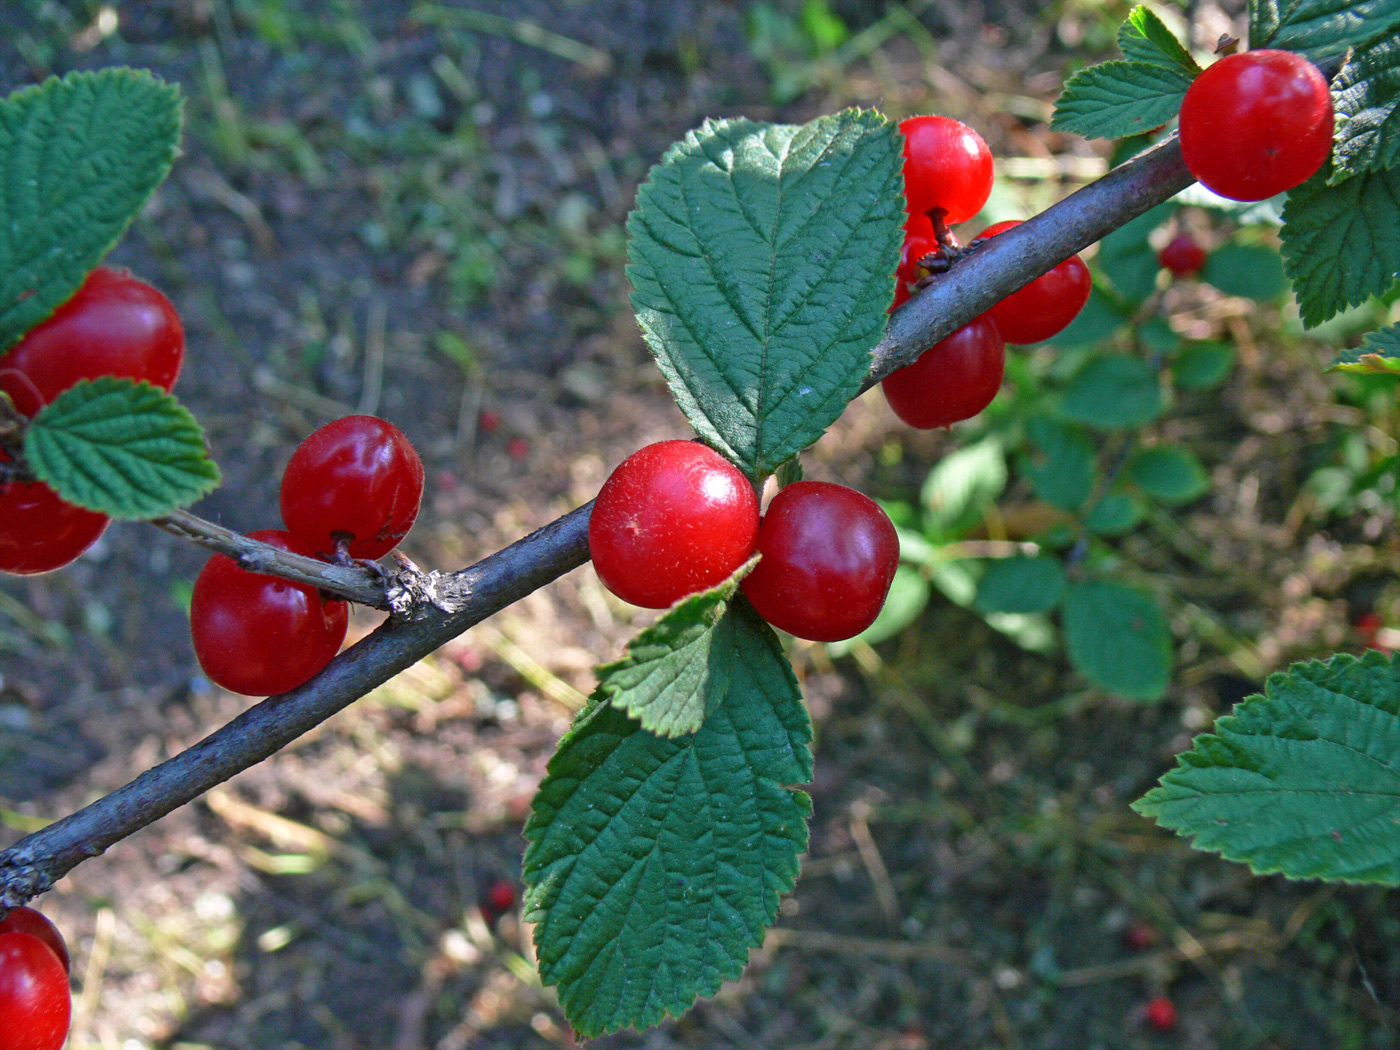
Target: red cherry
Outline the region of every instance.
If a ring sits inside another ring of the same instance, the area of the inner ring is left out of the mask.
[[[0,482],[0,572],[26,575],[47,572],[71,563],[96,542],[111,521],[107,516],[64,503],[51,488],[40,482]],[[0,452],[0,463],[7,458]]]
[[[498,413],[492,410],[486,409],[481,411],[478,422],[479,428],[485,433],[493,433],[500,425],[501,419]]]
[[[314,588],[276,577],[248,572],[227,556],[213,555],[204,566],[194,584],[190,610],[191,632],[195,654],[208,679],[231,691],[255,696],[280,694],[296,687],[320,672],[338,652],[348,626],[348,604],[339,600],[323,600]],[[279,529],[250,532],[250,537],[298,554],[312,556],[309,547]]]
[[[1087,301],[1091,290],[1091,280],[1088,268],[1078,255],[1073,255],[993,306],[989,312],[1007,344],[1030,344],[1048,339],[1068,326],[1080,312]],[[1016,221],[1006,221],[991,225],[979,235],[979,239],[992,237],[1020,223]]]
[[[1186,277],[1198,273],[1205,264],[1207,253],[1189,233],[1180,233],[1157,253],[1159,264],[1177,277]]]
[[[1123,943],[1128,949],[1136,952],[1143,951],[1155,944],[1158,936],[1157,930],[1152,926],[1145,923],[1137,922],[1127,927],[1123,932]]]
[[[905,424],[922,429],[944,427],[977,415],[993,400],[1001,385],[1005,363],[1005,344],[994,322],[985,313],[925,351],[914,363],[890,374],[881,383],[882,391],[893,411]]]
[[[597,496],[589,522],[589,549],[596,570],[605,586],[624,601],[649,608],[666,608],[685,596],[721,583],[750,557],[758,534],[759,503],[752,484],[739,470],[711,448],[693,441],[669,440],[648,445],[629,456],[612,472]]]
[[[507,442],[506,449],[507,454],[511,459],[522,460],[527,458],[530,452],[530,443],[527,439],[520,437],[516,437]]]
[[[1299,185],[1320,169],[1331,153],[1334,113],[1327,80],[1317,67],[1297,53],[1264,49],[1223,57],[1197,76],[1185,94],[1180,111],[1180,145],[1186,167],[1202,184],[1221,196],[1240,201],[1259,201]]]
[[[63,965],[65,972],[70,971],[70,958],[64,938],[56,926],[43,914],[32,908],[22,906],[12,910],[4,920],[0,920],[0,935],[15,932],[25,933],[37,937],[50,947]]]
[[[774,626],[804,639],[834,642],[858,634],[872,623],[885,602],[898,562],[899,543],[893,524],[877,503],[853,489],[825,482],[803,481],[787,485],[772,500],[759,528],[758,550],[762,557],[740,586],[758,614]]]
[[[177,379],[184,355],[184,334],[177,312],[164,294],[125,271],[101,267],[92,271],[74,295],[0,358],[0,389],[9,394],[19,412],[29,417],[79,380],[111,375],[147,381],[168,391]]]
[[[944,223],[952,225],[973,217],[988,200],[993,180],[993,160],[987,144],[975,131],[953,118],[931,115],[911,117],[901,122],[899,128],[904,137],[904,170],[907,211],[912,215],[921,215],[942,208]]]
[[[1177,1021],[1177,1010],[1171,1000],[1165,997],[1155,997],[1147,1003],[1145,1009],[1145,1019],[1148,1025],[1157,1031],[1167,1031],[1173,1028]]]
[[[512,910],[516,906],[517,896],[515,884],[509,880],[502,878],[494,880],[489,888],[484,902],[485,910],[493,917],[497,917]]]
[[[320,558],[334,557],[338,538],[349,540],[349,553],[353,558],[376,559],[388,553],[408,534],[419,510],[424,486],[424,469],[420,458],[406,437],[394,425],[370,415],[353,415],[329,423],[310,434],[291,455],[281,483],[280,509],[288,531]]]
[[[65,969],[59,958],[43,940],[28,933],[12,932],[0,935],[0,1046],[7,1050],[59,1050],[67,1037],[71,1016],[71,994]]]

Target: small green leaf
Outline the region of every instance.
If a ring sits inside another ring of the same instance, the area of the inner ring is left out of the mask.
[[[977,525],[987,509],[1005,489],[1008,477],[1005,455],[1000,438],[991,436],[955,451],[944,457],[928,474],[921,491],[921,502],[924,509],[923,525],[927,537],[938,541],[956,538]]]
[[[1272,48],[1301,52],[1314,62],[1393,32],[1400,23],[1400,7],[1392,0],[1257,0],[1250,5],[1249,45],[1251,49]]]
[[[1342,351],[1327,370],[1356,373],[1370,373],[1393,374],[1400,373],[1400,323],[1367,334],[1360,347]]]
[[[639,324],[676,400],[699,434],[755,479],[765,476],[820,436],[854,396],[870,366],[872,348],[884,332],[902,240],[903,200],[901,143],[894,124],[875,112],[845,111],[799,127],[738,120],[709,121],[670,148],[637,193],[637,207],[628,219],[630,280]]]
[[[1137,61],[1109,61],[1083,69],[1070,78],[1057,102],[1051,128],[1094,138],[1119,138],[1139,134],[1166,123],[1177,115],[1193,76],[1178,66]]]
[[[1013,557],[991,561],[978,586],[974,607],[981,613],[1032,613],[1048,611],[1058,604],[1065,585],[1065,571],[1062,563],[1054,557]]]
[[[1139,502],[1123,492],[1110,492],[1097,502],[1084,517],[1083,524],[1088,531],[1099,536],[1122,536],[1135,529],[1145,515]]]
[[[1141,346],[1154,354],[1163,355],[1172,353],[1180,347],[1182,338],[1163,317],[1151,317],[1138,326],[1137,333],[1138,340]]]
[[[1154,291],[1161,268],[1157,255],[1148,240],[1149,234],[1169,217],[1176,207],[1169,202],[1157,206],[1108,234],[1101,241],[1098,262],[1099,268],[1120,294],[1133,303],[1141,302]]]
[[[1240,296],[1258,301],[1271,300],[1283,294],[1289,288],[1278,251],[1262,245],[1244,245],[1226,244],[1209,253],[1200,275],[1202,279],[1227,295]]]
[[[1173,377],[1177,385],[1188,390],[1206,390],[1218,385],[1225,380],[1233,369],[1235,361],[1235,349],[1228,344],[1211,342],[1198,342],[1185,347],[1172,363]]]
[[[1140,5],[1133,8],[1125,22],[1120,26],[1117,36],[1118,44],[1125,58],[1133,61],[1158,63],[1181,69],[1191,77],[1200,72],[1200,67],[1158,15],[1146,6]]]
[[[1124,355],[1106,355],[1094,359],[1072,379],[1063,392],[1060,412],[1064,418],[1103,429],[1140,426],[1154,419],[1164,409],[1158,374],[1148,363],[1138,358]]]
[[[596,696],[559,744],[525,830],[526,920],[533,923],[541,978],[556,986],[567,1018],[578,1034],[589,1038],[630,1025],[641,1029],[682,1012],[737,974],[776,916],[780,895],[792,889],[807,840],[808,796],[791,786],[811,780],[811,727],[793,675],[775,633],[740,599],[724,615],[735,620],[722,652],[717,644],[709,659],[729,661],[729,689],[696,734],[675,738],[657,737]]]
[[[599,668],[599,696],[640,721],[643,728],[660,736],[678,736],[698,732],[708,711],[727,694],[729,665],[724,658],[712,658],[718,645],[720,653],[732,646],[733,619],[723,619],[726,603],[732,598],[743,576],[758,562],[755,557],[719,586],[687,597],[632,641],[623,659]]]
[[[1400,37],[1382,37],[1352,55],[1334,81],[1332,88],[1336,121],[1333,160],[1336,167],[1330,181],[1335,183],[1361,171],[1400,166]]]
[[[79,382],[58,396],[33,418],[25,437],[25,457],[36,475],[70,503],[117,518],[142,519],[160,516],[195,501],[216,487],[220,479],[218,467],[207,457],[203,431],[192,415],[171,395],[148,383],[107,376]]]
[[[1072,665],[1101,687],[1130,699],[1153,700],[1160,698],[1170,682],[1171,636],[1163,613],[1149,594],[1108,581],[1090,580],[1070,584],[1063,597],[1061,612],[1066,649]]]
[[[827,644],[828,652],[835,657],[847,654],[859,643],[873,645],[895,636],[914,623],[927,605],[931,590],[929,583],[918,570],[907,564],[900,564],[896,569],[889,593],[882,608],[872,624],[854,637]]]
[[[1127,472],[1132,481],[1147,494],[1161,502],[1174,505],[1190,502],[1204,493],[1209,487],[1208,475],[1195,454],[1188,449],[1178,446],[1164,445],[1141,450],[1130,463]]]
[[[1039,497],[1067,511],[1075,511],[1085,503],[1093,493],[1095,482],[1094,446],[1080,428],[1041,417],[1034,417],[1028,422],[1027,430],[1033,450],[1021,467]]]
[[[1334,186],[1327,185],[1325,169],[1289,193],[1283,215],[1282,241],[1285,270],[1293,283],[1303,322],[1310,327],[1321,323],[1347,306],[1355,306],[1371,296],[1386,292],[1400,277],[1400,167],[1363,173]]]
[[[1359,660],[1349,655],[1297,664],[1268,678],[1263,695],[1252,695],[1215,723],[1214,731],[1194,738],[1193,749],[1178,756],[1178,765],[1133,806],[1138,812],[1192,840],[1193,846],[1248,865],[1257,874],[1279,873],[1289,878],[1400,885],[1400,662],[1370,651]]]
[[[15,92],[0,102],[0,168],[6,188],[0,223],[0,353],[6,350],[71,296],[124,232],[171,169],[182,126],[179,92],[143,71],[117,68],[90,73],[75,73]]]
[[[1098,344],[1105,341],[1126,325],[1130,319],[1130,314],[1122,309],[1096,285],[1091,290],[1088,300],[1076,318],[1064,330],[1047,340],[1053,346],[1071,348]]]

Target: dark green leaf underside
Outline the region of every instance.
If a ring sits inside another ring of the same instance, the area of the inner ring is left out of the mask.
[[[1400,5],[1393,0],[1255,0],[1250,6],[1249,45],[1250,49],[1273,48],[1297,51],[1316,61],[1393,32],[1400,23]]]
[[[1353,54],[1333,83],[1336,125],[1333,159],[1336,167],[1331,181],[1338,182],[1352,173],[1400,165],[1400,38],[1384,38]]]
[[[0,281],[0,352],[6,349],[69,298],[131,223],[151,194],[169,172],[177,150],[181,124],[179,91],[144,72],[127,69],[108,69],[93,73],[76,73],[16,92],[0,102]]]
[[[1390,325],[1385,328],[1368,333],[1359,347],[1344,351],[1334,360],[1329,370],[1364,373],[1400,373],[1400,325]]]
[[[893,123],[873,112],[845,111],[801,126],[765,125],[746,120],[709,121],[671,148],[638,191],[637,206],[629,218],[629,274],[639,325],[677,401],[699,434],[754,478],[764,476],[819,437],[855,394],[870,365],[870,351],[883,333],[902,239],[903,200],[901,144]]]
[[[206,455],[203,432],[191,414],[175,398],[152,384],[111,377],[77,383],[39,412],[26,433],[25,456],[37,476],[70,503],[119,518],[140,519],[158,516],[197,500],[218,485],[219,469]]]
[[[1215,724],[1214,731],[1195,738],[1192,750],[1178,756],[1178,765],[1133,808],[1192,840],[1194,846],[1249,865],[1257,874],[1280,873],[1288,877],[1400,885],[1400,663],[1370,651],[1361,660],[1345,655],[1295,665],[1287,672],[1269,676],[1264,694],[1248,698]]]

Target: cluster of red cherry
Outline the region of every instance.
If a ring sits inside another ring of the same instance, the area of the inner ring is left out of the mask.
[[[0,1046],[8,1050],[59,1050],[67,1036],[71,1020],[70,959],[64,939],[53,923],[40,913],[28,907],[17,907],[0,922]]]
[[[366,414],[340,418],[312,432],[295,450],[282,476],[279,507],[287,529],[254,530],[249,537],[298,555],[344,563],[354,559],[380,559],[400,543],[415,521],[425,484],[422,461],[406,437],[390,423]],[[190,612],[191,634],[196,656],[209,679],[226,689],[250,695],[271,695],[295,688],[319,673],[338,652],[348,628],[348,603],[325,597],[312,586],[243,569],[230,557],[214,554],[205,565],[194,583]]]

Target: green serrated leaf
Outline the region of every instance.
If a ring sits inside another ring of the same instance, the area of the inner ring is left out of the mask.
[[[599,695],[640,722],[645,731],[670,737],[698,732],[708,712],[726,696],[729,685],[729,661],[714,655],[732,649],[733,620],[722,618],[728,601],[732,598],[743,576],[758,562],[755,557],[719,586],[685,598],[631,642],[623,659],[599,668]]]
[[[1061,414],[1064,418],[1102,429],[1139,426],[1152,420],[1163,410],[1163,402],[1158,374],[1144,359],[1124,355],[1104,355],[1091,360],[1065,387],[1061,402]]]
[[[1127,473],[1130,479],[1147,494],[1160,502],[1174,505],[1190,502],[1204,493],[1209,488],[1209,477],[1195,454],[1188,449],[1179,446],[1163,445],[1142,450],[1129,463]]]
[[[1279,873],[1289,878],[1400,885],[1400,662],[1370,651],[1360,659],[1346,655],[1298,664],[1267,679],[1265,693],[1252,695],[1218,720],[1212,732],[1195,737],[1192,750],[1178,756],[1178,765],[1133,806],[1138,812],[1191,839],[1193,846],[1248,865],[1257,874]]]
[[[699,434],[757,480],[819,438],[858,390],[871,362],[870,351],[884,332],[902,240],[903,200],[901,143],[894,124],[875,112],[845,111],[799,127],[740,120],[709,121],[670,148],[640,189],[628,225],[632,301],[642,331],[678,403]]]
[[[1071,512],[1082,506],[1093,493],[1095,482],[1094,446],[1081,428],[1042,417],[1034,417],[1027,423],[1027,433],[1034,451],[1022,462],[1022,469],[1039,497],[1056,506]]]
[[[1283,294],[1289,288],[1278,251],[1263,245],[1246,245],[1226,244],[1210,252],[1200,274],[1200,278],[1227,295],[1239,296],[1259,301],[1271,300]]]
[[[1148,593],[1107,581],[1089,580],[1071,584],[1066,590],[1060,609],[1067,653],[1072,664],[1095,683],[1128,699],[1155,700],[1162,696],[1170,682],[1171,638],[1165,616]]]
[[[0,167],[6,187],[0,220],[0,353],[67,301],[120,237],[173,165],[180,136],[181,108],[179,92],[143,71],[118,68],[70,75],[17,91],[0,102]]]
[[[722,981],[737,975],[777,914],[779,896],[793,888],[807,840],[808,795],[791,787],[811,780],[811,727],[790,666],[773,631],[740,599],[725,614],[736,621],[724,650],[710,657],[731,662],[729,690],[697,734],[673,739],[655,736],[596,696],[561,742],[538,794],[525,833],[526,920],[533,923],[541,977],[556,986],[569,1023],[587,1038],[630,1025],[642,1028],[688,1009],[697,997],[715,994]]]
[[[1126,60],[1166,64],[1183,70],[1191,77],[1200,72],[1200,67],[1158,15],[1146,6],[1140,5],[1133,8],[1125,22],[1120,26],[1117,36],[1119,46]]]
[[[1119,138],[1142,133],[1166,123],[1178,114],[1184,95],[1192,80],[1192,75],[1175,64],[1123,60],[1106,62],[1083,69],[1070,78],[1056,104],[1051,128],[1094,138]]]
[[[160,516],[195,501],[216,487],[220,479],[219,469],[207,456],[203,432],[196,420],[172,395],[148,383],[108,376],[74,384],[36,414],[26,432],[24,453],[33,472],[67,502],[117,518],[142,519]]]
[[[1235,363],[1235,350],[1229,344],[1210,342],[1198,342],[1185,347],[1172,363],[1172,374],[1177,385],[1188,390],[1206,390],[1218,385],[1228,377]]]
[[[1400,38],[1384,37],[1353,53],[1333,82],[1332,89],[1336,123],[1335,127],[1333,160],[1336,167],[1330,181],[1336,183],[1356,173],[1379,168],[1400,166]]]
[[[1400,374],[1400,323],[1367,334],[1360,347],[1344,351],[1333,361],[1328,370],[1355,373]]]
[[[1024,614],[1048,611],[1057,605],[1064,590],[1065,573],[1062,561],[1053,557],[1013,557],[991,561],[979,583],[973,605],[979,612]]]
[[[956,538],[979,523],[984,512],[1004,490],[1008,477],[1005,455],[1001,440],[994,435],[946,455],[928,474],[921,490],[921,503],[924,509],[923,525],[926,535],[937,541]]]
[[[1303,321],[1308,327],[1321,323],[1347,306],[1355,306],[1371,296],[1386,292],[1400,277],[1400,168],[1365,172],[1334,186],[1328,185],[1325,169],[1289,193],[1283,212],[1282,243],[1285,271],[1293,283]]]
[[[1393,0],[1255,0],[1250,6],[1249,44],[1251,49],[1272,48],[1297,51],[1316,61],[1393,32],[1400,23],[1400,6]]]

